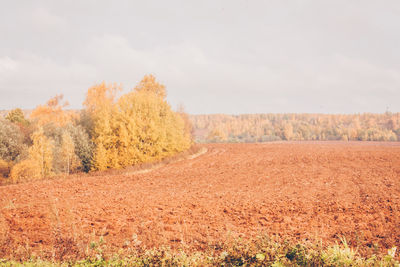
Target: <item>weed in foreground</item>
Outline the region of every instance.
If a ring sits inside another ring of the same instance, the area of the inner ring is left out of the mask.
[[[119,266],[400,266],[400,262],[396,260],[396,247],[389,249],[386,255],[372,255],[369,257],[361,257],[357,251],[349,246],[345,238],[341,238],[341,242],[329,247],[324,248],[319,244],[306,245],[302,244],[293,245],[288,242],[280,242],[265,236],[263,236],[251,242],[245,241],[238,239],[220,246],[203,251],[199,251],[188,253],[182,250],[175,251],[168,247],[163,247],[156,249],[151,249],[140,251],[132,251],[131,256],[125,256],[115,255],[109,256],[103,255],[103,250],[104,242],[101,237],[98,242],[92,241],[89,246],[89,252],[86,258],[82,260],[59,262],[46,261],[39,258],[31,258],[25,261],[0,260],[0,266]]]

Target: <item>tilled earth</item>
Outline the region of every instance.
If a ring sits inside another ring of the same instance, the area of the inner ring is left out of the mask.
[[[22,257],[27,254],[35,254],[43,257],[62,259],[83,255],[90,241],[99,241],[100,237],[105,241],[104,251],[116,252],[127,247],[148,248],[166,245],[173,248],[204,249],[208,246],[238,236],[249,238],[262,234],[272,235],[295,242],[317,242],[322,240],[322,244],[333,244],[343,237],[362,251],[367,248],[384,250],[393,246],[400,247],[400,143],[348,142],[296,142],[290,143],[244,144],[220,144],[204,145],[209,151],[196,158],[175,162],[151,171],[124,175],[83,176],[64,179],[47,180],[0,187],[0,258]]]

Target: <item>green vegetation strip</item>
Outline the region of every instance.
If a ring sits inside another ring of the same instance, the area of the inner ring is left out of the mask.
[[[372,255],[368,257],[363,257],[358,253],[356,249],[350,248],[345,239],[342,239],[340,244],[324,248],[320,244],[308,245],[292,245],[287,242],[279,243],[267,237],[261,237],[253,242],[245,242],[240,239],[228,244],[211,248],[207,251],[186,253],[182,250],[172,250],[169,248],[162,248],[135,252],[130,256],[123,256],[117,255],[106,257],[102,254],[102,249],[106,244],[91,242],[90,247],[91,250],[86,259],[60,262],[43,260],[39,258],[32,258],[26,261],[4,260],[0,260],[0,266],[400,266],[399,262],[396,258],[396,248],[389,249],[386,255]]]

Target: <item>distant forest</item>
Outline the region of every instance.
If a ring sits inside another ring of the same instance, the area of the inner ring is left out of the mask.
[[[303,140],[334,140],[357,141],[400,141],[400,113],[395,113],[387,112],[382,114],[367,113],[357,114],[251,114],[233,115],[221,114],[199,115],[189,115],[189,119],[192,126],[193,136],[196,142],[200,143],[227,142],[237,143],[256,142],[264,142],[288,140],[298,141]],[[4,117],[8,114],[9,110],[1,110],[0,117]],[[29,117],[32,110],[24,110],[25,117]]]
[[[205,142],[264,142],[286,140],[343,140],[347,141],[351,140],[366,141],[400,141],[400,113],[395,113],[387,112],[382,114],[373,114],[369,113],[341,115],[315,114],[255,114],[233,115],[220,114],[206,115],[191,115],[190,120],[192,123],[194,133],[195,141],[200,143]]]

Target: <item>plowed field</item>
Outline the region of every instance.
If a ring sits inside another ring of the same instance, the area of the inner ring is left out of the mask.
[[[383,143],[331,142],[313,143],[298,143],[242,144],[226,144],[206,145],[208,152],[196,158],[176,162],[148,172],[120,175],[87,176],[34,182],[0,187],[0,258],[22,255],[27,252],[48,257],[62,258],[82,254],[89,241],[103,237],[110,252],[133,243],[141,247],[155,247],[163,245],[201,249],[232,236],[253,237],[261,233],[301,242],[322,240],[325,245],[338,241],[338,237],[345,236],[354,246],[387,248],[400,245],[400,143]]]

